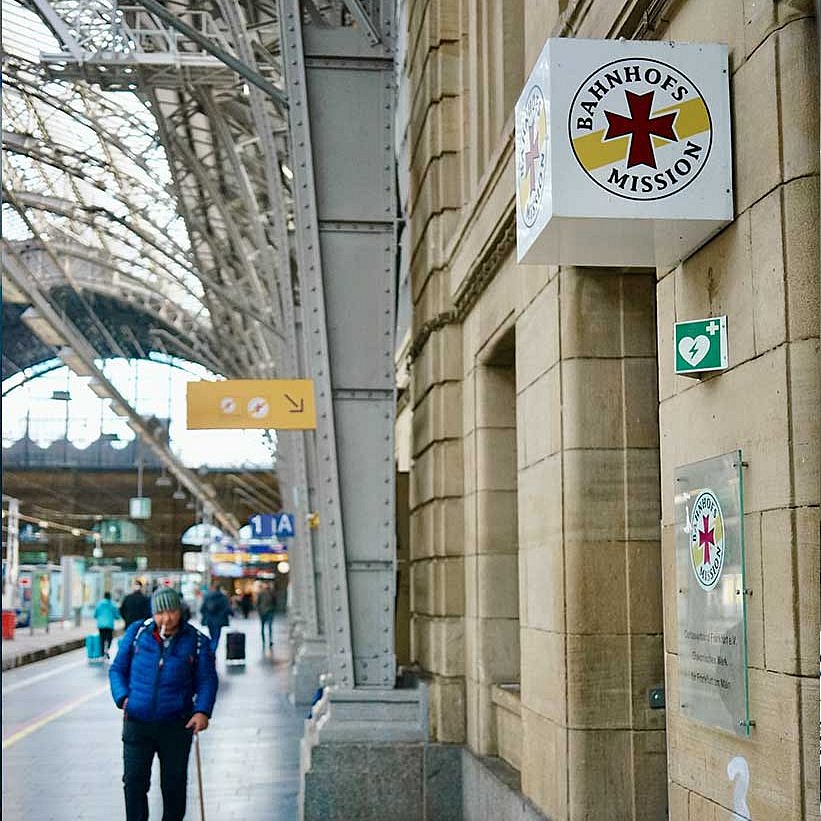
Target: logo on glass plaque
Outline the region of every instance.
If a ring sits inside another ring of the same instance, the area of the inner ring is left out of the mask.
[[[518,142],[516,149],[517,175],[517,199],[524,224],[529,228],[534,224],[540,212],[545,184],[547,161],[547,120],[545,99],[539,86],[533,86],[522,110],[520,126],[517,130]]]
[[[710,114],[704,98],[694,83],[678,68],[657,60],[635,57],[615,61],[602,66],[587,77],[577,90],[571,105],[568,123],[570,139],[576,159],[588,176],[608,193],[631,200],[658,200],[675,194],[687,187],[699,174],[706,164],[712,144],[712,127]]]
[[[698,495],[693,506],[691,515],[690,554],[691,564],[695,577],[702,589],[709,591],[715,588],[721,576],[724,562],[724,521],[718,499],[711,490],[705,489]]]

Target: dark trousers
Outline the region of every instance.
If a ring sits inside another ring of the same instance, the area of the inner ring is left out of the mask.
[[[272,610],[270,613],[260,614],[261,635],[262,637],[263,651],[266,645],[266,630],[267,632],[267,646],[273,646],[273,623],[274,613]]]
[[[104,655],[107,653],[111,645],[113,636],[113,628],[103,628],[98,628],[101,642],[101,651]]]
[[[148,793],[150,786],[151,769],[154,753],[158,755],[160,763],[161,789],[163,800],[163,821],[184,821],[186,801],[188,760],[192,741],[192,732],[186,728],[184,719],[161,722],[144,723],[126,719],[123,724],[124,788],[127,821],[148,821]]]

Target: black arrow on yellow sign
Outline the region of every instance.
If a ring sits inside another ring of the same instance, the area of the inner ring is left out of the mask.
[[[284,394],[284,398],[292,405],[292,409],[287,412],[292,413],[300,413],[304,411],[304,398],[300,399],[298,404],[292,397],[287,394]]]

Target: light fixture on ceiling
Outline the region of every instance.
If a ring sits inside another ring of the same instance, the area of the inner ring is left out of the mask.
[[[178,486],[172,495],[173,499],[180,501],[185,500],[186,496],[185,492]]]
[[[170,478],[166,473],[164,466],[161,470],[161,474],[157,478],[155,482],[156,486],[161,487],[166,487],[171,486],[172,482]]]

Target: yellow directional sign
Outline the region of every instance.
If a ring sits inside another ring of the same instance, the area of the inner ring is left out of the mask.
[[[229,380],[189,382],[187,388],[187,429],[235,429],[266,428],[307,430],[316,428],[316,413],[312,380],[304,379],[284,380]]]

